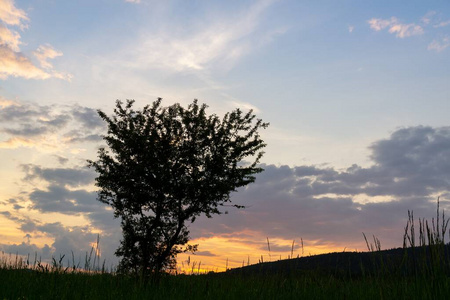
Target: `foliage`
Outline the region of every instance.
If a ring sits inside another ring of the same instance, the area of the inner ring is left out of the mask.
[[[108,133],[104,137],[109,149],[101,148],[98,152],[98,161],[89,161],[89,165],[97,171],[96,185],[101,188],[99,192],[99,200],[113,207],[115,217],[120,217],[123,234],[121,244],[116,253],[121,259],[119,270],[141,273],[166,271],[174,266],[176,255],[185,250],[196,250],[195,246],[182,247],[189,241],[189,233],[186,223],[195,221],[196,217],[203,214],[210,218],[213,214],[221,214],[219,207],[230,201],[230,193],[254,181],[253,174],[263,171],[257,165],[263,154],[262,150],[266,145],[260,137],[258,130],[267,128],[268,124],[259,119],[250,111],[245,114],[238,109],[228,113],[221,119],[215,114],[207,115],[205,104],[199,105],[196,99],[185,109],[179,103],[166,107],[161,107],[161,98],[140,110],[133,110],[133,99],[124,104],[118,100],[112,118],[99,109],[98,114],[108,125]],[[253,158],[252,162],[243,164],[245,158]],[[233,205],[239,208],[243,206]]]

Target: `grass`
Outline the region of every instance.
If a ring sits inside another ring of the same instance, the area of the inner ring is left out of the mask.
[[[380,241],[374,236],[372,244],[364,234],[369,252],[354,254],[347,252],[257,264],[221,273],[214,273],[195,275],[164,275],[158,282],[141,280],[133,277],[115,274],[114,270],[106,270],[97,257],[95,249],[85,256],[85,266],[75,265],[75,259],[67,267],[62,266],[63,257],[53,260],[51,264],[43,264],[35,257],[34,263],[13,255],[5,255],[0,260],[0,299],[172,299],[446,299],[450,293],[450,267],[449,246],[445,242],[449,220],[440,212],[438,199],[437,216],[430,221],[419,219],[417,232],[413,212],[408,212],[409,219],[405,228],[403,249],[381,251]],[[303,267],[308,259],[312,267]],[[268,249],[270,254],[270,242],[267,238]]]

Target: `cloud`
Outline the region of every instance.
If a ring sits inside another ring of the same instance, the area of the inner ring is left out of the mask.
[[[0,20],[9,25],[17,26],[21,27],[25,27],[24,22],[29,20],[26,14],[23,10],[19,9],[14,6],[14,1],[12,0],[0,0]]]
[[[232,202],[248,206],[243,210],[230,210],[229,214],[210,219],[202,217],[190,225],[191,235],[205,251],[196,254],[217,259],[217,251],[202,247],[202,242],[212,238],[218,238],[226,245],[241,245],[247,249],[265,251],[267,236],[273,252],[290,252],[290,241],[296,240],[295,250],[299,249],[298,241],[303,238],[306,249],[315,247],[324,251],[347,247],[363,249],[364,243],[361,233],[374,234],[381,239],[383,248],[401,246],[403,230],[407,217],[407,210],[414,210],[415,215],[428,218],[434,214],[436,197],[442,194],[441,207],[449,209],[450,185],[450,127],[415,126],[397,129],[387,138],[375,141],[369,147],[373,164],[367,167],[352,165],[345,169],[338,169],[321,165],[281,166],[263,165],[265,171],[257,175],[256,182],[232,194]],[[28,164],[22,166],[25,182],[39,182],[41,187],[22,194],[23,200],[9,199],[5,205],[16,206],[15,210],[0,212],[2,216],[16,223],[19,229],[30,236],[31,241],[10,245],[0,245],[2,249],[22,251],[46,251],[52,255],[80,253],[84,256],[96,239],[96,232],[100,232],[102,256],[110,261],[115,259],[113,254],[121,237],[119,220],[114,218],[110,208],[96,200],[96,193],[81,187],[92,185],[95,174],[90,170],[79,167],[54,168]],[[55,212],[70,216],[84,216],[87,221],[85,226],[67,226],[58,222],[47,223],[23,216],[28,210],[36,210],[42,215]],[[69,107],[66,111],[82,127],[91,128],[101,124],[91,120],[94,111],[80,107]],[[42,111],[52,112],[52,108],[35,107],[19,108],[10,115],[11,120],[21,120],[24,116],[39,117]],[[46,248],[40,248],[32,243],[33,237],[43,234],[54,241]]]
[[[354,31],[354,26],[348,26],[348,30],[350,34],[351,33]]]
[[[0,244],[0,250],[8,253],[33,256],[35,253],[42,257],[43,261],[49,262],[52,256],[58,258],[64,255],[72,259],[71,253],[73,253],[76,263],[82,263],[81,267],[84,267],[84,257],[88,254],[95,245],[99,234],[100,238],[99,248],[102,261],[106,260],[107,264],[117,265],[117,259],[114,254],[114,252],[118,245],[121,237],[120,224],[118,220],[113,218],[112,210],[106,209],[106,206],[94,199],[90,199],[98,206],[92,205],[90,210],[82,214],[92,223],[76,226],[69,226],[65,225],[60,222],[44,222],[41,220],[24,216],[24,211],[20,212],[16,211],[0,211],[1,215],[17,224],[17,228],[23,232],[27,241],[19,244]],[[50,187],[49,193],[40,195],[33,192],[30,194],[33,198],[43,196],[46,203],[55,200],[55,194],[62,195],[66,195],[72,192],[61,188],[62,192],[55,192],[55,187]],[[37,237],[44,237],[50,238],[53,241],[50,246],[46,245],[42,247],[37,246],[30,241]],[[79,190],[73,191],[72,196],[78,199],[77,194],[83,195],[89,192]],[[73,214],[73,212],[63,210],[62,213]],[[9,202],[13,203],[17,203],[16,199],[10,199]]]
[[[141,0],[125,0],[125,2],[134,3],[138,4],[141,3]]]
[[[6,79],[9,77],[19,77],[27,79],[42,79],[57,78],[70,81],[73,76],[69,74],[52,70],[53,66],[47,60],[52,59],[63,55],[61,51],[56,50],[49,44],[39,46],[34,54],[40,63],[43,69],[38,67],[24,54],[20,50],[21,38],[19,33],[10,29],[6,26],[0,23],[0,79]],[[12,26],[17,26],[22,30],[26,28],[24,22],[29,20],[24,11],[16,8],[13,1],[5,0],[0,0],[0,19],[4,24]]]
[[[85,167],[57,168],[48,168],[32,164],[21,164],[21,169],[25,174],[22,181],[36,186],[36,182],[41,183],[37,186],[46,186],[46,188],[35,188],[27,194],[27,198],[31,203],[29,208],[37,210],[43,213],[56,212],[71,215],[76,215],[83,212],[87,216],[92,213],[100,214],[106,210],[106,205],[97,200],[97,193],[80,188],[86,186],[89,188],[93,186],[96,175],[95,171],[89,168]],[[17,200],[14,202],[9,204],[17,204]],[[111,211],[109,216],[113,217]]]
[[[42,136],[42,135],[56,132],[67,125],[71,118],[70,114],[54,111],[51,107],[29,104],[18,104],[16,105],[11,105],[3,107],[0,111],[0,132],[3,132],[17,138],[26,138]]]
[[[416,35],[420,35],[424,33],[423,27],[419,25],[413,23],[407,24],[400,23],[396,17],[391,17],[391,19],[381,19],[373,18],[368,21],[370,28],[376,31],[380,31],[384,29],[388,28],[388,32],[396,35],[396,37],[403,38],[412,36]]]
[[[20,36],[17,32],[9,30],[9,29],[1,24],[0,25],[0,45],[4,45],[9,47],[14,51],[19,51],[19,45],[21,44],[20,40]]]
[[[38,49],[34,52],[33,53],[36,57],[44,69],[51,69],[54,67],[46,60],[55,58],[64,54],[60,51],[55,50],[51,45],[47,44],[46,45],[42,45],[38,47]]]
[[[60,72],[52,71],[45,71],[37,67],[24,55],[20,52],[15,51],[8,45],[0,45],[0,79],[6,79],[9,77],[21,77],[27,79],[48,79],[52,77],[70,81],[72,77],[70,74]]]
[[[70,160],[66,157],[61,156],[57,155],[54,155],[54,157],[56,157],[59,163],[59,164],[64,165]]]
[[[94,171],[86,167],[64,168],[46,168],[36,165],[30,164],[21,165],[22,169],[26,174],[24,178],[26,181],[36,180],[36,179],[60,186],[78,187],[92,184],[96,175]]]
[[[0,148],[35,147],[43,146],[47,148],[56,148],[67,147],[71,144],[76,143],[92,142],[99,143],[102,139],[101,135],[106,130],[106,126],[94,109],[77,105],[73,106],[64,106],[60,105],[46,106],[33,103],[23,103],[0,98],[0,133],[6,134],[7,139],[0,142]]]
[[[34,142],[28,139],[20,138],[11,138],[5,141],[0,141],[0,149],[15,149],[21,147],[32,148],[36,146]]]
[[[389,19],[381,19],[373,18],[368,21],[370,28],[376,31],[380,31],[388,28],[388,32],[396,35],[396,37],[403,38],[412,36],[416,35],[420,35],[424,33],[424,27],[428,26],[431,31],[450,25],[450,20],[442,21],[441,15],[434,11],[430,11],[421,18],[422,26],[414,23],[406,24],[400,23],[396,17],[392,17]],[[444,37],[438,38],[434,38],[428,45],[427,49],[435,51],[440,52],[444,50],[450,45],[450,39],[446,34]]]
[[[35,255],[47,263],[51,262],[52,257],[58,259],[65,255],[64,265],[74,264],[80,268],[84,268],[86,255],[88,259],[92,249],[97,247],[97,239],[99,242],[98,247],[101,261],[96,261],[101,265],[104,260],[107,266],[113,265],[117,265],[117,259],[113,254],[118,245],[120,232],[103,233],[99,240],[98,239],[98,234],[92,232],[92,228],[88,226],[65,226],[59,222],[48,223],[44,223],[34,220],[29,220],[21,219],[23,231],[29,233],[23,237],[28,240],[19,244],[0,244],[0,250],[6,253],[16,254],[24,256],[30,256],[31,258]],[[53,240],[50,246],[46,244],[40,247],[30,242],[35,236],[40,236],[43,234]],[[93,266],[93,257],[91,257],[91,269]]]
[[[9,106],[13,106],[18,105],[15,101],[9,100],[1,96],[0,97],[0,108],[2,108],[2,109]]]
[[[198,251],[194,253],[197,256],[201,256],[212,257],[217,256],[217,255],[209,251]]]
[[[50,247],[46,244],[42,247],[38,247],[36,244],[32,244],[24,242],[20,243],[22,244],[0,244],[0,248],[3,252],[7,253],[20,255],[23,256],[28,256],[33,257],[34,254],[38,254],[39,252],[39,257],[43,258],[47,258],[47,259],[51,257],[51,253],[52,251]],[[33,261],[30,262],[33,263]]]
[[[74,190],[70,190],[60,185],[52,184],[46,190],[36,189],[29,194],[29,198],[32,203],[31,208],[35,209],[43,213],[53,212],[57,212],[70,215],[95,211],[104,206],[97,201],[97,192],[89,192],[82,189]]]
[[[433,25],[433,28],[436,28],[445,27],[449,25],[450,25],[450,20],[448,20],[442,21],[442,14],[439,13],[439,14],[435,11],[430,11],[423,17],[422,17],[421,21],[426,25]]]
[[[440,41],[435,39],[428,45],[427,49],[429,50],[433,50],[437,52],[441,52],[450,46],[450,37],[448,36],[444,36]]]
[[[218,17],[213,22],[206,24],[195,24],[188,29],[197,26],[202,29],[188,35],[179,35],[180,28],[172,31],[174,32],[163,32],[157,35],[146,35],[142,43],[139,47],[133,47],[141,50],[127,51],[136,53],[137,57],[135,67],[157,67],[176,71],[197,70],[197,71],[219,66],[225,68],[230,68],[240,58],[249,53],[253,45],[258,45],[259,42],[265,38],[258,32],[258,26],[265,12],[274,1],[270,0],[263,0],[255,2],[247,11],[224,17]],[[265,35],[273,35],[275,32],[270,32]]]
[[[105,129],[105,123],[99,116],[97,112],[97,110],[91,108],[78,106],[75,106],[72,111],[72,114],[75,119],[80,122],[83,127],[89,129]]]
[[[424,15],[421,19],[422,22],[427,25],[430,24],[430,23],[436,14],[437,14],[436,11],[430,11]]]
[[[236,101],[231,101],[229,102],[231,107],[236,108],[236,107],[239,108],[246,110],[251,110],[256,113],[259,113],[260,111],[261,110],[257,107],[249,103],[245,102],[238,101],[234,100]]]
[[[439,22],[439,23],[433,26],[433,27],[437,28],[449,26],[450,24],[450,20],[446,20],[446,21]]]
[[[430,217],[435,210],[435,201],[439,195],[447,197],[450,190],[450,127],[435,128],[423,126],[398,129],[388,138],[374,142],[370,147],[373,165],[366,168],[354,165],[342,170],[312,166],[284,166],[264,165],[265,172],[257,175],[256,182],[232,195],[234,203],[248,206],[243,210],[239,210],[213,219],[201,218],[191,226],[191,235],[195,238],[216,236],[229,237],[239,233],[252,232],[247,241],[256,241],[274,237],[287,240],[302,238],[310,244],[346,247],[363,244],[361,232],[372,233],[380,237],[386,247],[402,246],[402,231],[406,222],[408,210],[414,210],[416,216]],[[450,208],[446,201],[441,201],[441,207]]]
[[[19,52],[15,52],[14,50],[9,47],[5,45],[0,45],[0,79],[5,79],[11,76],[14,77],[22,77],[28,79],[47,79],[53,76],[52,75],[35,66],[28,58]]]

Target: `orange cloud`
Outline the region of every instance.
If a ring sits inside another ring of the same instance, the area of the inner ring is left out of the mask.
[[[17,51],[19,51],[19,45],[21,44],[20,40],[20,36],[17,32],[9,30],[9,29],[1,24],[0,25],[0,45],[5,45],[9,46],[12,50]]]
[[[63,55],[62,51],[58,51],[48,44],[39,46],[34,54],[40,63],[42,69],[34,65],[30,59],[20,52],[19,46],[21,43],[20,38],[20,34],[11,30],[4,25],[0,23],[0,79],[5,79],[9,77],[20,77],[28,79],[47,79],[52,77],[70,81],[72,77],[72,75],[54,71],[49,71],[54,67],[47,60]],[[9,0],[0,0],[0,21],[7,25],[13,26],[17,26],[22,29],[26,28],[23,22],[28,20],[28,18],[23,10],[18,9],[14,6],[14,2]]]
[[[46,60],[51,59],[64,55],[61,51],[55,50],[51,45],[47,44],[46,45],[42,45],[38,47],[38,49],[34,52],[33,53],[39,61],[42,67],[46,69],[52,69],[53,65]]]
[[[444,37],[440,40],[442,41],[434,40],[429,44],[427,49],[429,50],[433,50],[437,52],[440,52],[444,50],[450,46],[450,39],[449,35]]]
[[[373,18],[367,22],[370,24],[370,28],[376,31],[380,31],[386,28],[390,28],[388,30],[389,33],[395,33],[396,37],[403,38],[411,36],[423,34],[424,32],[423,28],[419,25],[413,23],[409,24],[404,24],[399,22],[397,18],[393,17],[389,19],[381,19]]]
[[[6,141],[0,142],[0,149],[13,149],[21,147],[29,147],[27,148],[35,147],[36,145],[34,142],[28,139],[20,138],[11,138]]]
[[[11,106],[17,106],[19,105],[15,102],[11,100],[6,99],[0,96],[0,107],[3,108]]]
[[[35,66],[29,59],[22,54],[18,52],[13,51],[10,47],[0,46],[0,79],[5,79],[10,76],[15,77],[22,77],[28,79],[47,79],[53,76],[52,75]]]
[[[26,14],[23,10],[19,9],[14,6],[14,1],[10,0],[0,0],[0,20],[9,25],[24,27],[26,27],[27,26],[23,25],[22,21],[27,21],[29,20]]]

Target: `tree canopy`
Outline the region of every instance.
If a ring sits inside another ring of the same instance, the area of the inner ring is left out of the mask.
[[[121,258],[119,269],[126,272],[148,273],[164,271],[174,267],[176,262],[176,255],[185,250],[195,250],[195,246],[185,246],[189,240],[189,231],[186,225],[204,213],[207,217],[221,213],[220,207],[231,201],[230,193],[254,181],[254,174],[264,171],[257,165],[263,154],[262,150],[266,145],[259,135],[259,130],[267,128],[268,124],[257,118],[252,111],[243,113],[240,109],[236,109],[220,118],[216,114],[206,114],[207,106],[195,100],[185,109],[179,104],[163,107],[161,98],[140,110],[133,109],[134,100],[129,100],[125,103],[118,100],[112,117],[98,109],[99,116],[108,124],[108,131],[104,138],[108,147],[98,149],[98,161],[87,161],[97,172],[96,184],[99,188],[98,200],[112,206],[115,218],[120,218],[123,235],[120,246],[115,253]]]

